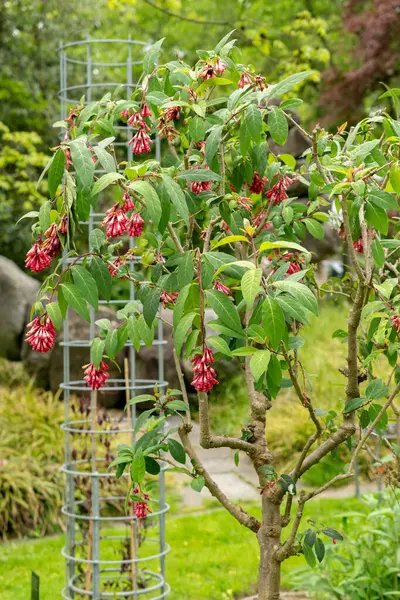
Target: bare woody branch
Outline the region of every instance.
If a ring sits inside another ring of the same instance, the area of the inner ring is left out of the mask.
[[[255,533],[259,530],[261,523],[255,518],[242,509],[234,505],[222,491],[216,483],[211,477],[199,459],[191,444],[188,433],[188,428],[183,423],[179,429],[180,439],[187,454],[195,463],[197,472],[204,477],[206,487],[208,488],[210,492],[235,519],[242,525],[248,528]]]

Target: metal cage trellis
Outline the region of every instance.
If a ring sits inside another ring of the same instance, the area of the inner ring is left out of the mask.
[[[129,598],[136,600],[162,600],[171,590],[165,579],[165,557],[169,549],[165,539],[165,514],[169,508],[165,501],[165,489],[163,467],[158,476],[158,494],[153,499],[153,510],[145,521],[137,519],[131,507],[128,513],[124,511],[126,484],[121,488],[114,474],[107,470],[111,449],[117,445],[117,439],[135,441],[136,408],[134,403],[123,418],[100,411],[99,399],[103,394],[121,392],[128,398],[144,391],[150,392],[156,384],[160,389],[165,389],[163,325],[159,319],[157,338],[152,342],[156,348],[158,363],[158,379],[138,379],[136,375],[136,351],[129,341],[125,347],[125,370],[119,378],[110,379],[100,392],[90,392],[83,380],[71,379],[71,354],[77,349],[86,348],[89,360],[91,340],[95,337],[96,310],[90,307],[90,325],[88,339],[70,339],[70,316],[68,312],[64,323],[63,334],[64,379],[61,385],[64,396],[65,463],[63,469],[66,479],[65,503],[62,509],[67,521],[66,543],[63,552],[66,562],[66,582],[61,596],[66,600],[90,598],[94,600]],[[122,86],[128,100],[137,84],[134,82],[136,71],[142,63],[140,52],[146,49],[146,43],[129,39],[89,39],[60,45],[60,93],[61,119],[65,120],[70,109],[81,101],[83,95],[85,104],[101,99],[104,94]],[[115,125],[117,136],[113,143],[120,154],[125,153],[125,160],[133,160],[132,149],[127,143],[133,133],[129,125]],[[122,305],[135,299],[133,282],[128,282],[125,299],[100,300],[99,305]],[[86,229],[88,239],[95,225],[100,224],[104,214],[92,210],[88,220],[80,225]],[[155,138],[155,157],[160,159],[160,142]],[[116,56],[115,62],[102,60],[105,54]],[[133,271],[137,266],[137,261],[132,259],[129,266]],[[129,248],[133,248],[133,240],[129,237]],[[65,257],[66,264],[72,260]]]

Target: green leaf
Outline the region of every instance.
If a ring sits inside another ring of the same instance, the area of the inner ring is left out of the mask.
[[[249,346],[242,346],[242,347],[235,349],[230,353],[234,356],[240,356],[238,357],[248,356],[254,354],[257,350],[256,348]]]
[[[185,195],[180,185],[167,175],[163,174],[162,177],[163,181],[159,184],[162,189],[162,192],[164,192],[174,206],[177,213],[184,221],[187,226],[189,223],[189,216],[190,216],[185,197]]]
[[[314,546],[314,545],[316,541],[316,533],[314,530],[310,529],[309,529],[306,534],[304,540],[305,544],[306,544],[310,547]]]
[[[163,42],[165,38],[162,38],[149,47],[145,46],[145,54],[143,64],[143,72],[147,75],[151,73],[154,69],[156,65],[161,54],[161,50]]]
[[[93,277],[96,282],[99,294],[106,300],[108,301],[111,299],[112,287],[112,277],[107,267],[103,261],[98,257],[92,257],[90,265],[90,270]],[[93,231],[99,231],[98,229]]]
[[[194,319],[197,315],[194,311],[183,316],[178,325],[174,331],[174,343],[176,352],[178,356],[180,356],[181,350],[184,342],[186,338],[188,332],[192,325]]]
[[[95,170],[95,166],[93,162],[91,153],[86,144],[80,141],[75,141],[70,143],[70,151],[73,164],[77,176],[83,188],[88,188],[92,186]]]
[[[325,555],[325,546],[323,542],[320,538],[317,537],[315,541],[315,553],[319,562],[323,562],[322,561]]]
[[[223,126],[219,126],[214,129],[213,128],[207,138],[205,148],[205,155],[207,163],[211,169],[214,158],[218,151],[219,146],[222,136]]]
[[[92,230],[89,235],[89,244],[92,249],[98,251],[100,251],[106,240],[106,238],[104,233],[101,229],[95,228],[97,229]]]
[[[98,294],[97,285],[95,280],[89,272],[82,266],[74,265],[71,269],[73,279],[75,284],[80,291],[87,302],[97,310],[98,308]]]
[[[356,410],[362,406],[367,402],[367,398],[352,398],[346,405],[343,411],[343,414],[346,414],[352,412]]]
[[[183,447],[179,442],[172,438],[168,438],[168,448],[171,455],[177,462],[184,465],[186,462],[186,455],[185,451]]]
[[[184,313],[184,309],[187,298],[188,298],[192,283],[188,285],[183,287],[180,291],[175,306],[173,310],[173,325],[175,329],[176,329]]]
[[[159,308],[160,300],[160,289],[155,287],[150,289],[146,295],[145,300],[143,306],[143,315],[146,323],[150,328],[153,323]]]
[[[189,122],[189,132],[191,137],[194,142],[198,142],[203,140],[205,136],[205,120],[200,117],[196,116]]]
[[[60,308],[58,304],[54,302],[47,304],[46,309],[46,311],[52,323],[57,330],[60,330],[62,325],[62,314]]]
[[[185,178],[189,181],[201,182],[210,181],[222,181],[221,177],[216,173],[208,169],[192,169],[186,170],[178,173],[178,178]]]
[[[134,404],[151,401],[153,404],[156,400],[155,396],[148,394],[143,394],[136,396],[130,400],[129,401],[126,405],[126,407]]]
[[[370,400],[376,400],[387,396],[389,389],[384,383],[381,379],[376,379],[371,382],[368,385],[365,392],[366,397]]]
[[[135,451],[131,466],[131,477],[133,482],[139,484],[143,481],[145,474],[146,470],[145,459],[143,452],[141,448]]]
[[[241,283],[241,288],[244,300],[249,308],[252,308],[256,297],[259,292],[262,275],[262,270],[259,268],[246,271],[242,278]]]
[[[385,259],[385,255],[384,250],[379,240],[376,239],[372,241],[371,247],[373,258],[378,268],[380,268],[384,265]]]
[[[312,74],[312,71],[304,71],[289,76],[280,82],[274,85],[270,85],[262,94],[262,100],[268,100],[278,96],[286,93],[293,89],[297,85],[303,81]]]
[[[398,164],[394,164],[391,169],[389,180],[392,187],[394,191],[398,194],[400,194],[400,167]]]
[[[311,568],[314,568],[316,564],[316,560],[314,552],[312,548],[306,544],[303,544],[303,551],[305,558],[307,562]]]
[[[365,142],[357,146],[352,150],[350,151],[350,155],[353,160],[358,158],[362,161],[368,156],[369,156],[374,149],[378,146],[380,141],[379,139],[369,141]]]
[[[122,174],[114,172],[110,172],[103,175],[96,181],[93,187],[91,194],[92,197],[97,195],[106,188],[110,185],[120,180],[126,178]]]
[[[115,173],[116,169],[115,159],[108,151],[103,148],[95,145],[93,149],[99,162],[104,169],[108,173]]]
[[[283,310],[285,314],[302,323],[308,324],[307,312],[304,307],[300,306],[297,300],[287,294],[281,294],[275,298]]]
[[[201,491],[205,485],[205,480],[203,476],[199,475],[191,481],[191,487],[194,491],[198,492],[202,492]]]
[[[250,135],[251,138],[258,142],[260,141],[263,128],[263,121],[261,112],[258,107],[254,104],[250,104],[245,113],[244,120],[244,125]]]
[[[64,151],[60,148],[59,148],[52,159],[48,174],[48,185],[50,197],[53,199],[55,196],[59,185],[61,184],[63,177],[66,160]]]
[[[309,311],[318,317],[318,303],[314,295],[310,289],[303,284],[296,281],[289,279],[280,281],[274,282],[274,286],[278,289],[290,293],[306,311]]]
[[[158,475],[160,472],[161,468],[158,462],[153,458],[149,456],[145,456],[145,460],[146,472],[152,475]]]
[[[82,317],[89,322],[90,320],[90,316],[87,304],[79,289],[75,285],[68,283],[60,284],[64,297],[69,306],[77,312]]]
[[[179,411],[188,411],[189,409],[185,402],[181,400],[173,400],[169,402],[168,401],[167,406],[168,410]]]
[[[39,221],[40,227],[43,232],[45,231],[49,228],[50,224],[50,216],[51,206],[49,201],[45,201],[41,206],[39,212]]]
[[[239,242],[239,241],[248,243],[248,239],[245,236],[241,235],[230,235],[220,240],[212,247],[212,251],[219,247],[220,247],[227,244]]]
[[[262,322],[264,331],[270,340],[274,349],[277,349],[285,333],[286,327],[284,315],[282,309],[277,301],[267,296],[263,302],[262,307]]]
[[[341,541],[345,540],[344,539],[341,533],[340,533],[336,530],[328,527],[328,528],[323,529],[322,532],[324,534],[332,539],[336,539]]]
[[[375,228],[379,232],[387,236],[388,230],[388,217],[386,211],[382,208],[379,207],[374,204],[367,202],[365,215],[367,223]]]
[[[318,221],[314,219],[307,218],[303,221],[306,226],[307,229],[312,236],[317,239],[322,241],[324,238],[324,229],[323,227]]]
[[[218,336],[211,336],[207,338],[207,343],[211,346],[216,350],[229,357],[233,356],[231,352],[227,343],[222,337]]]
[[[114,359],[118,351],[118,330],[114,329],[108,332],[106,337],[105,344],[107,355],[111,358],[109,359]]]
[[[188,251],[183,256],[179,263],[178,269],[177,269],[179,288],[182,288],[191,283],[193,279],[194,273],[194,269],[193,256],[192,252]]]
[[[282,146],[286,141],[288,134],[288,122],[286,117],[282,111],[277,108],[273,108],[270,113],[269,111],[268,118],[268,126],[270,134],[276,143]]]
[[[140,340],[139,327],[138,327],[136,318],[134,316],[130,316],[128,320],[128,335],[131,342],[136,351],[139,352],[140,348]]]
[[[307,249],[296,243],[283,241],[273,242],[266,241],[261,244],[260,248],[260,252],[282,248],[289,248],[294,249],[306,254],[311,254]]]
[[[263,374],[267,371],[271,354],[270,351],[265,349],[266,350],[257,350],[252,357],[250,361],[250,368],[254,378],[256,382],[258,381]]]
[[[368,200],[377,206],[386,210],[397,210],[398,206],[397,198],[393,194],[375,189],[371,189],[368,194]]]
[[[206,293],[207,300],[209,304],[213,309],[220,319],[226,326],[234,331],[242,333],[242,329],[240,319],[237,310],[233,304],[224,293],[216,290],[207,290]]]
[[[161,204],[160,199],[157,194],[154,188],[146,181],[134,181],[129,184],[129,189],[133,190],[137,193],[141,195],[145,203],[146,208],[155,226],[157,226],[161,218],[162,212]]]
[[[101,338],[94,338],[91,344],[91,360],[96,368],[99,368],[104,352],[105,345],[105,341],[100,339]]]
[[[154,329],[148,326],[144,319],[143,315],[140,315],[136,322],[137,332],[140,337],[144,342],[147,347],[151,347],[154,339]]]

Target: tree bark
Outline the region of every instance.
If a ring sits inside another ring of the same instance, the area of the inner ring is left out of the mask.
[[[258,586],[258,600],[279,600],[280,596],[280,569],[281,563],[277,558],[276,553],[281,545],[281,522],[280,507],[279,503],[274,502],[264,493],[262,500],[262,525],[257,534],[260,550],[260,556]]]

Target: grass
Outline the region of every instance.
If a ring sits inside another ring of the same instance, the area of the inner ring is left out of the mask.
[[[222,509],[201,514],[170,517],[167,521],[167,539],[172,549],[167,558],[167,578],[172,588],[170,600],[231,600],[254,591],[257,574],[258,550],[255,535],[240,525]],[[34,541],[7,543],[0,546],[0,596],[2,600],[26,600],[30,595],[30,572],[35,569],[41,579],[41,600],[52,600],[59,597],[64,580],[64,560],[60,554],[63,543],[63,535]],[[322,521],[325,525],[341,529],[343,508],[348,512],[366,510],[364,503],[350,497],[343,505],[343,500],[325,499],[315,500],[307,505],[304,517]],[[293,570],[306,564],[303,557],[292,557],[283,564],[282,575],[282,588],[289,588]],[[258,508],[250,505],[249,510],[257,516]],[[304,522],[303,529],[307,526]]]

